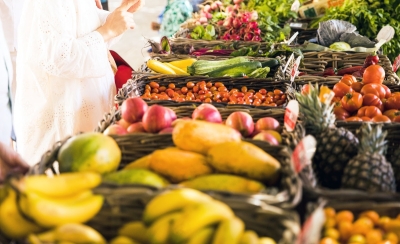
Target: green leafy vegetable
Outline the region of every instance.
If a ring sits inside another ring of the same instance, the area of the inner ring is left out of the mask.
[[[400,0],[345,0],[343,6],[328,9],[323,17],[312,23],[311,27],[317,28],[319,23],[320,22],[335,19],[344,20],[349,22],[356,26],[359,33],[372,39],[376,38],[379,31],[384,25],[391,25],[395,30],[395,35],[393,39],[382,47],[384,54],[388,56],[391,61],[400,53]]]
[[[197,25],[193,30],[190,35],[193,39],[213,40],[215,39],[215,35],[216,35],[215,29],[213,25],[207,25],[205,29],[203,25]]]

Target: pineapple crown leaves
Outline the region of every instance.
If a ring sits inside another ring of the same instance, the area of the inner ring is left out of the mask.
[[[358,154],[372,153],[373,154],[375,153],[383,155],[386,151],[387,147],[387,142],[385,139],[387,135],[387,131],[383,131],[382,127],[384,126],[381,124],[379,124],[363,123],[360,129],[360,142],[359,147]]]
[[[306,120],[306,124],[312,126],[319,131],[323,131],[323,130],[334,126],[335,120],[336,118],[333,112],[334,104],[330,104],[333,98],[333,94],[325,94],[324,101],[322,102],[319,97],[320,89],[317,83],[314,87],[310,82],[309,87],[309,91],[306,95],[298,92],[295,95],[300,105],[300,110],[304,115]]]

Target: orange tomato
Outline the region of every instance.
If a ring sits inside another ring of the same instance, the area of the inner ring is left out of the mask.
[[[159,88],[159,84],[153,81],[149,83],[149,86],[152,88]]]
[[[385,92],[385,98],[389,98],[391,95],[391,91],[386,85],[382,84],[381,86],[384,88]]]
[[[342,98],[344,96],[348,93],[354,92],[353,91],[353,89],[349,86],[344,83],[340,82],[336,84],[335,84],[333,88],[333,92],[335,93],[335,96]]]
[[[392,122],[394,122],[399,123],[400,121],[400,116],[397,116],[393,118]]]
[[[361,94],[356,92],[352,92],[345,95],[341,100],[342,107],[346,110],[350,112],[353,112],[357,110],[362,106],[363,102],[363,98]]]
[[[354,91],[359,92],[360,92],[364,84],[361,82],[356,82],[352,84],[351,87]]]
[[[338,212],[335,218],[336,220],[336,222],[343,222],[341,221],[353,222],[354,218],[354,214],[350,211],[346,210],[343,210]]]
[[[188,92],[188,88],[186,87],[182,87],[181,90],[182,94],[186,94]]]
[[[170,83],[168,84],[168,88],[170,88],[170,89],[175,89],[175,84],[174,83]],[[193,83],[193,82],[192,82]],[[193,84],[194,85],[194,84]]]
[[[363,76],[363,82],[364,84],[368,84],[373,83],[382,84],[383,81],[385,77],[385,70],[379,65],[371,65],[365,69]]]
[[[208,88],[214,87],[213,86],[212,82],[207,82],[206,85],[207,89]]]
[[[374,225],[378,225],[380,217],[380,215],[375,211],[369,210],[371,211],[365,211],[360,214],[360,217],[366,217],[370,219],[371,219],[374,224]]]
[[[192,81],[188,82],[187,82],[186,86],[191,89],[195,86],[194,82],[190,82]],[[169,88],[173,88],[171,89],[175,88],[175,85],[171,83],[169,86],[171,85],[174,86]]]
[[[336,119],[340,120],[344,120],[350,117],[350,116],[349,112],[342,107],[340,106],[336,106],[334,109],[334,113],[336,117]]]
[[[368,116],[364,116],[360,118],[363,120],[361,121],[371,121],[371,118],[367,117]]]
[[[353,85],[352,84],[357,82],[356,76],[355,78],[354,76],[349,74],[345,74],[340,81],[340,82],[344,83],[349,86]]]
[[[241,92],[246,93],[248,90],[249,89],[245,86],[244,86],[241,88]]]
[[[364,116],[368,117],[372,119],[374,117],[378,115],[382,115],[382,113],[380,109],[374,106],[366,106],[361,108],[360,108],[357,113],[357,116],[360,117],[364,117]]]
[[[345,121],[361,121],[359,122],[363,121],[360,117],[354,116],[348,118],[346,118]]]
[[[370,94],[365,94],[363,97],[363,101],[362,105],[365,106],[375,106],[379,108],[381,108],[383,103],[382,102],[379,98],[379,97],[374,94],[368,93]]]
[[[223,87],[225,85],[221,82],[217,82],[213,85],[218,88],[220,87]]]
[[[384,115],[377,115],[373,117],[371,121],[374,122],[382,122],[389,123],[391,122],[390,118]]]
[[[392,120],[396,117],[400,115],[400,111],[396,109],[389,109],[391,110],[387,110],[382,114],[388,117]]]
[[[385,89],[381,84],[371,83],[369,84],[367,84],[362,87],[361,92],[362,95],[369,94],[373,94],[377,96],[381,99],[384,99],[386,95],[386,93]]]

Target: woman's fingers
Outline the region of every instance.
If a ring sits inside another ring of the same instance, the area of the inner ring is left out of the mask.
[[[144,0],[140,0],[132,6],[127,10],[128,12],[132,13],[136,12],[139,8],[145,4],[145,1]]]
[[[119,5],[119,9],[123,11],[127,11],[138,2],[140,2],[140,0],[123,0],[120,6]]]
[[[99,9],[103,9],[102,6],[101,1],[99,0],[95,0],[96,5]]]

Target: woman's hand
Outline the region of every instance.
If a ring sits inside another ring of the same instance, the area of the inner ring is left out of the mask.
[[[95,0],[96,5],[99,9],[103,9],[102,6],[101,1],[99,0]]]
[[[136,4],[135,4],[131,7],[128,9],[128,12],[132,13],[136,12],[139,8],[145,4],[145,1],[143,0],[138,0]],[[126,1],[130,1],[128,0],[123,0]]]
[[[124,0],[121,5],[108,16],[106,21],[104,25],[98,28],[97,30],[103,37],[106,42],[113,38],[122,34],[128,29],[133,29],[135,24],[134,22],[132,13],[128,12],[131,8],[136,6],[142,0]]]
[[[6,145],[2,143],[0,143],[0,183],[2,183],[6,178],[9,173],[19,173],[23,174],[27,173],[29,169],[29,165],[9,146]]]

